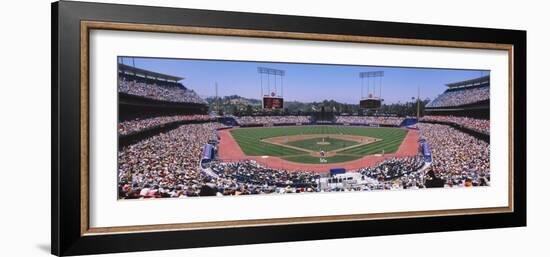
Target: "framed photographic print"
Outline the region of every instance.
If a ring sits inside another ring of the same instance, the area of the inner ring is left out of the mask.
[[[526,226],[526,113],[526,31],[322,18],[61,1],[52,4],[52,253],[56,256],[353,237],[522,226]]]

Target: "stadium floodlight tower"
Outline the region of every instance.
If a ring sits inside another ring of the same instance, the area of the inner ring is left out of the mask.
[[[384,71],[372,71],[368,72],[360,72],[359,76],[361,80],[361,98],[359,104],[361,108],[369,110],[375,110],[379,109],[383,100],[381,97],[382,87],[382,77],[384,77]],[[366,84],[366,95],[364,89]]]
[[[283,88],[284,90],[283,82],[283,78],[285,75],[285,71],[283,70],[269,68],[263,67],[258,67],[257,69],[260,76],[261,96],[263,100],[262,106],[264,110],[266,109],[270,110],[281,109],[283,108]],[[266,93],[264,93],[264,85],[267,89]],[[280,84],[278,89],[277,84]]]

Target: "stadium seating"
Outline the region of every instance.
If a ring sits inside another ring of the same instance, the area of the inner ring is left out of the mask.
[[[337,116],[336,122],[339,123],[353,123],[370,124],[391,125],[395,126],[399,125],[403,122],[404,118],[400,117],[393,117],[373,116]]]
[[[145,130],[170,123],[182,121],[208,121],[212,119],[210,115],[175,115],[171,116],[161,116],[149,118],[140,119],[136,119],[124,121],[118,123],[118,129],[119,135],[127,135],[133,133],[138,133]]]
[[[453,89],[447,89],[445,92],[429,103],[427,104],[426,108],[449,107],[453,107],[466,105],[483,101],[489,100],[490,92],[490,88],[488,84],[480,86],[463,88]]]
[[[421,118],[421,121],[430,122],[436,122],[454,124],[466,128],[485,134],[489,135],[490,131],[490,120],[484,119],[479,119],[467,117],[463,117],[435,115],[429,115]]]
[[[144,82],[139,82],[123,80],[119,80],[118,87],[118,93],[124,93],[129,94],[157,100],[173,102],[186,103],[197,103],[204,104],[207,102],[201,98],[192,90],[187,89],[182,86],[171,86],[155,84],[148,84]]]

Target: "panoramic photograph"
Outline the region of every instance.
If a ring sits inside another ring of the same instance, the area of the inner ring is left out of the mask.
[[[349,192],[396,190],[417,190],[484,187],[490,186],[490,70],[484,70],[350,65],[163,58],[120,56],[117,61],[118,85],[118,167],[117,174],[118,200],[274,194]]]

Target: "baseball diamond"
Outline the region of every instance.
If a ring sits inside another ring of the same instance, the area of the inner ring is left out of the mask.
[[[341,163],[359,159],[365,156],[379,154],[392,154],[396,152],[407,134],[407,130],[399,128],[355,126],[290,126],[284,127],[238,128],[230,130],[231,135],[246,156],[271,156],[298,163],[319,164]],[[220,149],[220,154],[226,149]],[[326,153],[321,155],[321,151]]]

